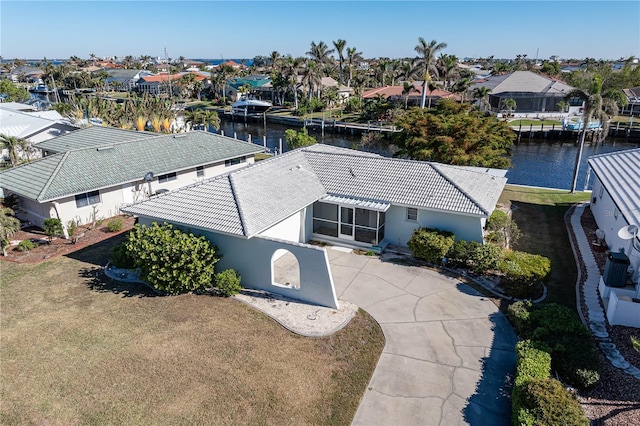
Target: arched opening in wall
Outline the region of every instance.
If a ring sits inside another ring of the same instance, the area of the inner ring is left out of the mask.
[[[285,249],[278,249],[273,254],[271,260],[272,282],[273,285],[296,289],[300,289],[300,269],[298,260],[293,253]]]

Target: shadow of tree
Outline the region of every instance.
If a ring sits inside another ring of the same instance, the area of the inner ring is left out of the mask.
[[[154,297],[161,296],[148,286],[142,283],[132,282],[123,282],[111,279],[104,272],[103,268],[80,268],[79,275],[86,280],[87,287],[91,290],[101,292],[110,292],[121,295],[124,297]]]
[[[104,266],[109,260],[113,247],[123,242],[126,237],[126,232],[118,235],[108,238],[94,244],[85,247],[81,249],[65,255],[67,257],[86,263],[92,264],[98,266]]]

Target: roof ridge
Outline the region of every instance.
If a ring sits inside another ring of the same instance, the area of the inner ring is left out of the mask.
[[[441,170],[438,168],[442,164],[434,163],[433,164],[429,163],[434,169],[438,173],[445,179],[454,187],[459,191],[477,207],[488,216],[489,212],[473,197],[464,190]],[[446,166],[448,165],[443,165]]]
[[[55,178],[69,154],[69,152],[64,152],[66,153],[62,153],[62,158],[60,158],[56,167],[49,177],[46,183],[37,197],[37,201],[41,202],[47,198],[42,194],[45,194]],[[47,158],[49,157],[44,157]]]
[[[636,148],[632,148],[624,150],[608,152],[604,153],[596,154],[590,156],[588,160],[614,155],[617,155],[629,153],[637,151],[640,152],[640,147]]]
[[[228,174],[228,179],[233,198],[240,220],[240,224],[242,228],[242,234],[247,237],[249,237],[247,228],[246,224],[246,220],[245,213],[243,208],[240,204],[236,189],[234,180],[232,174]]]

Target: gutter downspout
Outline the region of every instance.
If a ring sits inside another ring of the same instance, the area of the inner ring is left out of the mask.
[[[57,217],[60,221],[62,226],[63,234],[63,235],[65,239],[69,239],[69,236],[66,225],[60,216],[58,207],[59,205],[58,201],[53,201],[52,204],[54,208]]]

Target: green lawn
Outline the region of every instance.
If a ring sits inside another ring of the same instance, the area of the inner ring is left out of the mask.
[[[542,126],[540,125],[549,126],[554,126],[552,125],[560,126],[562,122],[555,120],[539,120],[525,119],[520,120],[514,120],[509,122],[509,126],[532,126],[530,125],[537,126]]]
[[[575,203],[589,200],[591,193],[583,192],[572,194],[567,191],[515,186],[508,184],[498,202],[504,205],[511,205],[513,210],[513,218],[523,233],[522,238],[515,244],[515,249],[549,257],[552,263],[552,272],[548,288],[547,302],[556,302],[576,309],[575,286],[577,275],[577,271],[564,220],[564,214]]]
[[[54,258],[35,265],[25,265],[0,261],[2,308],[0,323],[0,424],[120,424],[125,425],[174,424],[350,424],[382,350],[384,339],[380,326],[362,310],[349,325],[333,336],[325,338],[304,338],[287,331],[270,318],[235,300],[205,295],[156,296],[143,286],[118,283],[105,278],[100,272],[111,247],[123,237],[114,238],[67,256]]]

